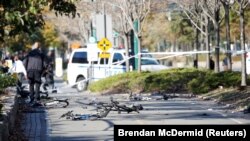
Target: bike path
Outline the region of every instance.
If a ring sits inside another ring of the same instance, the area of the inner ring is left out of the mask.
[[[22,104],[21,108],[22,107],[26,107],[22,109],[21,109],[23,117],[22,116],[21,128],[23,133],[28,141],[50,141],[49,132],[49,122],[46,108],[42,106],[32,107],[25,103],[24,101],[20,100],[20,104]],[[60,78],[55,78],[55,84],[56,86],[61,83],[63,83],[63,80]],[[25,84],[27,85],[27,81]]]
[[[30,141],[49,141],[48,130],[47,132],[48,123],[46,109],[43,107],[28,107],[26,111],[25,109],[22,113],[23,113],[23,121],[21,125],[23,132],[25,135],[27,140]]]

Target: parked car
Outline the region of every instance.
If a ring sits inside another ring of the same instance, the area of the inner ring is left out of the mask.
[[[161,65],[156,59],[152,58],[141,58],[141,70],[144,71],[158,71],[166,69],[168,69],[170,68],[164,65]]]

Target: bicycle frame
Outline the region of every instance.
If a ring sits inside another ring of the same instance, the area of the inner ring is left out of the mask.
[[[134,112],[132,111],[139,113],[140,110],[144,110],[143,109],[142,105],[139,105],[135,106],[137,105],[132,105],[132,107],[128,107],[127,105],[123,105],[119,104],[120,103],[111,99],[111,103],[113,104],[115,110],[118,111],[119,115],[122,111],[128,112],[126,113]]]
[[[98,108],[111,109],[113,111],[118,111],[119,115],[121,112],[125,112],[129,113],[134,111],[135,112],[139,113],[140,110],[143,110],[143,106],[141,105],[132,105],[131,107],[126,105],[119,104],[119,102],[118,101],[114,101],[112,98],[110,103],[99,102],[93,103],[90,104],[95,104],[101,107]]]
[[[95,120],[103,118],[107,116],[111,110],[111,108],[107,109],[105,109],[101,112],[96,114],[73,114],[73,110],[67,112],[62,115],[61,115],[59,119],[66,117],[66,119],[79,120]]]

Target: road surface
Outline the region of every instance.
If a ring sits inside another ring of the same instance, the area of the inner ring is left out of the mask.
[[[50,96],[61,98],[69,98],[70,105],[66,108],[53,108],[47,109],[47,114],[49,122],[49,126],[48,130],[50,141],[66,141],[79,140],[83,141],[98,140],[106,141],[113,140],[113,126],[120,124],[151,125],[162,125],[179,124],[183,125],[204,124],[217,124],[221,125],[228,124],[250,124],[250,115],[245,115],[242,113],[233,113],[227,109],[226,105],[218,105],[212,101],[203,101],[196,98],[189,99],[185,98],[178,98],[170,99],[166,101],[160,100],[141,101],[131,102],[127,100],[128,95],[112,95],[113,98],[121,103],[128,104],[134,103],[143,105],[144,109],[138,113],[133,112],[128,114],[124,112],[120,114],[116,111],[111,111],[107,117],[101,120],[92,121],[86,120],[73,121],[65,118],[59,119],[60,116],[70,110],[73,110],[75,114],[92,114],[96,113],[96,106],[85,105],[93,100],[108,102],[110,98],[110,95],[106,96],[102,96],[94,95],[88,92],[79,93],[74,89],[69,87],[64,83],[58,80],[56,84],[58,88],[58,94],[51,94]]]

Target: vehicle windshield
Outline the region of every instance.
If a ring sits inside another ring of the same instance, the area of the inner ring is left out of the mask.
[[[142,53],[141,57],[148,58],[152,58],[154,57],[150,54],[148,54],[150,53],[146,51],[142,51]],[[144,53],[145,53],[145,54],[144,55]]]
[[[141,59],[141,65],[158,65],[160,64],[156,61],[158,60],[151,59]]]

